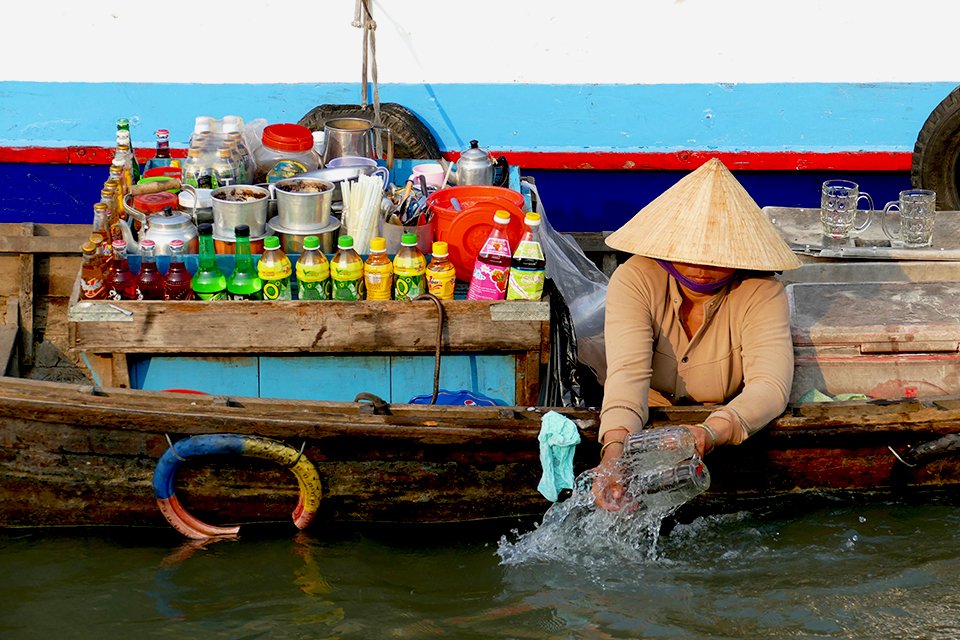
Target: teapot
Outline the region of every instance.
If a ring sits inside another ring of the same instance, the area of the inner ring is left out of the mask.
[[[156,255],[169,255],[169,243],[176,238],[183,241],[184,253],[198,253],[199,244],[197,228],[191,216],[185,212],[175,212],[169,207],[160,212],[147,216],[127,205],[126,209],[129,215],[140,222],[140,231],[139,235],[140,239],[148,238],[154,241],[156,246]],[[123,238],[127,244],[128,252],[139,253],[139,244],[134,238],[128,221],[120,220],[119,222]]]
[[[441,160],[449,174],[448,181],[452,184],[461,186],[472,185],[490,185],[506,187],[509,182],[509,166],[505,157],[501,156],[495,160],[490,157],[489,153],[481,149],[477,140],[471,140],[469,148],[462,151],[454,169],[446,161]],[[496,168],[500,168],[500,176],[496,175]]]

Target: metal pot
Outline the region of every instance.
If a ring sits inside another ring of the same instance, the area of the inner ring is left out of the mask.
[[[153,240],[156,246],[156,255],[169,255],[169,243],[176,238],[182,240],[185,253],[198,253],[199,248],[197,227],[193,224],[193,219],[186,213],[173,211],[168,209],[151,215],[147,217],[147,228],[145,233],[141,233],[141,238]]]
[[[324,153],[322,159],[322,163],[325,167],[329,161],[335,158],[345,156],[357,156],[376,159],[382,150],[388,168],[392,168],[394,147],[392,132],[388,127],[378,126],[363,118],[349,117],[328,120],[324,125]]]
[[[216,188],[211,194],[213,202],[214,233],[224,237],[233,238],[236,225],[246,224],[250,229],[251,236],[259,236],[264,234],[269,211],[270,193],[268,189],[254,185],[238,185]]]

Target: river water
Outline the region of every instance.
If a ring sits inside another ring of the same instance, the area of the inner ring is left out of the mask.
[[[391,638],[796,638],[933,639],[960,638],[960,510],[952,505],[851,501],[804,506],[786,506],[696,519],[655,531],[638,522],[639,534],[626,534],[627,540],[599,540],[603,537],[520,522],[481,527],[328,529],[321,526],[307,535],[284,528],[253,529],[236,540],[194,545],[165,530],[7,531],[0,533],[0,638],[342,638],[370,639]]]

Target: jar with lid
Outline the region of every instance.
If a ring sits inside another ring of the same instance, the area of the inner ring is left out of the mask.
[[[264,128],[261,139],[262,145],[254,152],[255,166],[253,183],[271,183],[319,168],[319,157],[313,148],[313,136],[311,130],[301,125],[289,123],[272,124]]]

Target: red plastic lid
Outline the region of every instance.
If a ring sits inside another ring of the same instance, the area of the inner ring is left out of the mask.
[[[143,178],[154,177],[163,177],[180,178],[182,174],[182,171],[180,167],[168,166],[163,167],[155,167],[148,170],[143,174]]]
[[[427,197],[427,204],[430,209],[447,216],[454,216],[459,215],[451,202],[455,197],[463,211],[474,205],[484,202],[502,202],[511,203],[521,208],[524,204],[524,196],[519,192],[508,188],[486,185],[467,185],[448,187],[435,191]]]
[[[512,250],[516,248],[524,230],[524,213],[518,206],[502,201],[496,202],[481,202],[466,209],[453,220],[446,234],[445,241],[448,242],[449,257],[456,269],[458,279],[469,282],[472,275],[475,261],[494,225],[493,219],[497,210],[504,210],[510,212],[510,221],[506,232]]]
[[[162,211],[165,207],[171,207],[175,209],[178,207],[178,196],[165,190],[164,192],[145,194],[134,196],[133,201],[134,208],[144,213],[153,213]]]
[[[297,152],[310,150],[313,146],[313,138],[311,130],[301,125],[290,123],[280,123],[266,126],[263,131],[262,140],[264,145],[280,151]]]

